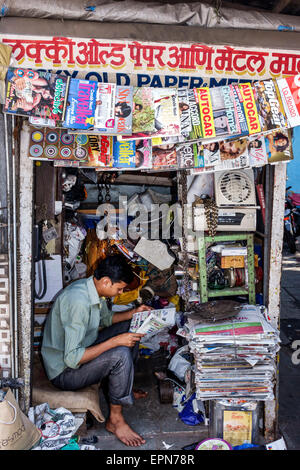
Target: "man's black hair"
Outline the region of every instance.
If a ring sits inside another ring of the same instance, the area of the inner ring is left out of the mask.
[[[115,255],[111,255],[100,261],[97,267],[94,272],[95,279],[99,280],[104,277],[109,277],[113,283],[117,283],[122,281],[129,285],[133,281],[134,277],[133,271],[123,256]]]

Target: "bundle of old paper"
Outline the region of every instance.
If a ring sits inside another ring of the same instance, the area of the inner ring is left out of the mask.
[[[258,306],[250,305],[245,305],[236,316],[223,321],[203,324],[194,319],[188,319],[183,332],[177,332],[188,339],[190,348],[195,357],[195,378],[197,399],[207,400],[222,398],[244,398],[256,400],[269,400],[274,398],[273,387],[276,370],[276,354],[279,349],[279,331],[268,321],[266,309]]]

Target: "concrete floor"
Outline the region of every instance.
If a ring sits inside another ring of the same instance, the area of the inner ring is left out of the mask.
[[[138,448],[128,447],[120,442],[115,436],[106,431],[104,424],[96,424],[88,430],[87,436],[97,435],[98,439],[98,443],[94,446],[103,450],[165,450],[170,446],[170,450],[179,450],[183,447],[202,440],[208,437],[208,427],[204,425],[191,426],[184,424],[178,416],[178,412],[172,406],[172,404],[161,404],[159,398],[159,393],[157,381],[152,371],[147,371],[147,360],[143,360],[143,365],[145,365],[144,371],[136,373],[135,380],[135,386],[148,392],[148,396],[144,399],[140,399],[136,401],[134,407],[124,408],[123,413],[126,420],[130,426],[146,440],[145,444]],[[104,415],[106,417],[108,413],[108,409],[106,401],[102,392],[100,392],[100,405]]]
[[[147,362],[144,362],[145,366],[143,371],[139,371],[136,375],[136,385],[149,392],[147,398],[138,400],[133,408],[124,408],[124,415],[127,421],[135,431],[141,434],[146,440],[146,444],[138,448],[127,447],[116,438],[105,430],[104,424],[96,424],[88,430],[86,437],[97,436],[98,440],[94,447],[104,450],[166,450],[166,445],[171,446],[169,450],[179,450],[185,446],[202,440],[208,437],[208,428],[202,424],[197,426],[188,426],[181,421],[176,410],[169,404],[160,404],[157,381],[152,372],[147,371]],[[300,348],[300,245],[296,255],[291,255],[284,249],[281,300],[281,337],[282,341],[280,353],[279,374],[279,434],[284,437],[288,450],[300,449],[300,428],[299,424],[300,408],[299,392],[300,388],[300,365],[294,364],[291,357],[294,352],[292,347],[293,341],[298,339]],[[100,400],[103,413],[107,416],[107,404],[102,394]]]

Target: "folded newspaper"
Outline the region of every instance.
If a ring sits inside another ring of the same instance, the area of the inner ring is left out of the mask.
[[[158,332],[167,327],[171,327],[175,324],[175,320],[176,308],[167,308],[163,309],[159,309],[147,311],[138,312],[133,315],[129,331],[131,332],[144,334],[148,336],[151,336]]]
[[[274,398],[273,388],[276,371],[276,356],[279,349],[279,331],[267,319],[266,310],[262,311],[259,306],[245,305],[237,315],[221,322],[215,323],[197,323],[197,320],[189,319],[183,330],[177,333],[189,340],[189,346],[195,360],[195,379],[197,399],[206,400],[224,398],[241,398],[259,400],[270,400]]]

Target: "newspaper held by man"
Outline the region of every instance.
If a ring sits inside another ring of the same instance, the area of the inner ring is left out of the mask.
[[[138,312],[133,315],[131,322],[130,328],[130,332],[142,334],[149,336],[153,335],[165,328],[174,326],[176,319],[175,321],[176,308],[167,308],[163,309],[159,309],[147,311]]]

